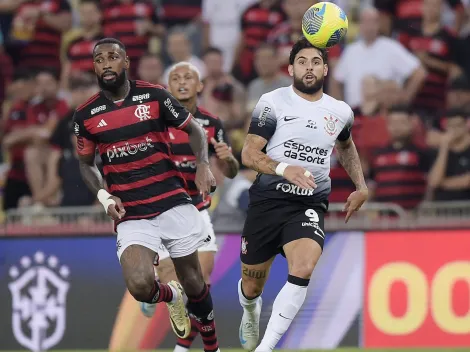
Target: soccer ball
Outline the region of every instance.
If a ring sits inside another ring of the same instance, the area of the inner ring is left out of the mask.
[[[348,20],[344,11],[338,6],[329,2],[320,2],[310,7],[305,13],[302,20],[302,30],[305,37],[312,45],[318,48],[329,48],[339,43],[346,35],[348,27]]]

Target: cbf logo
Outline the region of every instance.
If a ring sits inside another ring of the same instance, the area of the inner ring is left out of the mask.
[[[70,286],[67,280],[70,273],[68,267],[64,265],[59,265],[58,257],[52,256],[47,257],[41,252],[36,252],[32,258],[26,256],[21,258],[18,266],[12,266],[9,271],[12,282],[8,285],[12,296],[12,325],[13,333],[18,343],[32,351],[43,351],[52,348],[62,340],[65,330],[66,312],[65,307],[67,294]]]
[[[138,105],[136,108],[135,112],[135,116],[141,121],[147,120],[151,118],[150,113],[150,106],[148,105]]]

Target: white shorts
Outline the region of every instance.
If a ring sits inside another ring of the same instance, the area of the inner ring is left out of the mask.
[[[204,244],[207,237],[203,217],[194,205],[190,204],[185,204],[174,207],[155,217],[148,219],[128,220],[117,225],[117,254],[119,259],[126,248],[132,245],[141,245],[154,251],[158,252],[162,244],[168,250],[170,257],[175,258],[187,256],[193,253]]]
[[[211,220],[208,210],[203,210],[199,212],[202,216],[204,225],[205,235],[205,241],[203,245],[197,250],[200,252],[217,252],[218,248],[216,243],[216,239]],[[170,254],[163,243],[158,250],[158,260],[160,261],[169,258]]]

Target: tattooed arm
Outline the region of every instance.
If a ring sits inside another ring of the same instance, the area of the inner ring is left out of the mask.
[[[242,152],[242,163],[247,167],[260,173],[267,174],[276,175],[275,171],[277,166],[279,162],[273,160],[262,151],[266,145],[268,141],[264,138],[260,136],[252,134],[248,134],[246,137]]]
[[[338,140],[336,143],[336,148],[338,155],[338,160],[349,175],[357,190],[368,190],[365,182],[360,159],[355,145],[351,137],[344,141]]]
[[[208,148],[208,144],[206,135],[204,130],[198,122],[194,118],[190,118],[192,119],[184,126],[183,130],[188,134],[189,138],[189,143],[191,148],[193,152],[196,157],[196,161],[197,165],[209,165]]]
[[[95,160],[95,154],[79,155],[79,167],[82,178],[85,183],[90,190],[93,194],[97,194],[99,190],[104,188],[103,179],[96,165]]]

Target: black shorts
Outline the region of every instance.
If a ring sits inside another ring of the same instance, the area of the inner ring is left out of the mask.
[[[303,238],[309,238],[315,241],[323,248],[325,236],[324,227],[324,216],[326,212],[326,205],[321,204],[315,206],[311,206],[289,202],[282,202],[278,200],[274,200],[256,204],[251,204],[248,210],[241,240],[241,252],[240,256],[241,260],[244,264],[252,265],[264,263],[274,256],[280,253],[285,257],[282,247],[286,244],[295,240]]]

